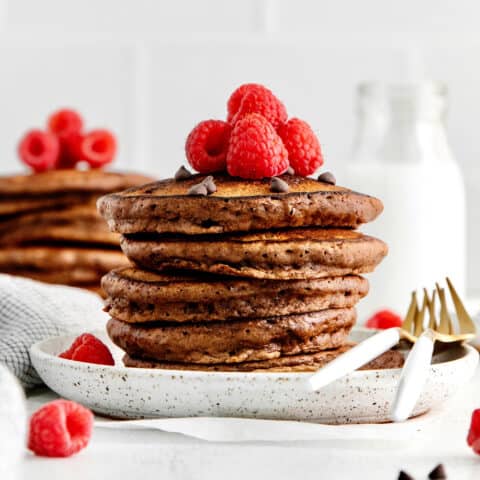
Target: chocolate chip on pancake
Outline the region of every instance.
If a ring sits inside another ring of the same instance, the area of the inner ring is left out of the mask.
[[[333,308],[348,308],[354,306],[368,291],[368,281],[362,277],[352,276],[307,280],[274,281],[167,272],[162,275],[132,267],[126,267],[109,272],[102,280],[102,285],[108,296],[105,309],[112,317],[131,323],[153,322],[158,321],[183,322],[199,321],[206,322],[247,318],[279,316],[297,313],[306,313]]]
[[[271,181],[270,188],[272,192],[279,193],[286,193],[289,191],[289,187],[287,183],[283,180],[277,177],[273,177]]]
[[[239,363],[240,364],[203,364],[170,362],[166,362],[136,358],[132,357],[126,353],[123,359],[124,364],[128,367],[204,371],[217,371],[272,372],[311,372],[317,370],[353,346],[354,344],[348,343],[335,349],[325,350],[313,353],[284,356],[272,359]],[[373,370],[382,369],[401,368],[404,363],[404,356],[399,352],[394,350],[390,350],[381,355],[361,368],[361,370]]]
[[[174,178],[177,182],[178,181],[184,180],[191,177],[192,175],[192,173],[187,169],[183,166],[181,166],[177,171],[174,176]]]
[[[126,255],[136,263],[150,269],[164,270],[169,269],[185,269],[227,275],[269,279],[308,279],[371,272],[387,253],[387,245],[382,241],[351,230],[306,228],[277,231],[217,236],[135,236],[122,237],[121,246]]]
[[[330,172],[324,172],[318,176],[318,181],[321,182],[332,185],[335,185],[336,183],[336,179],[334,175]]]
[[[223,174],[214,174],[214,178],[217,191],[210,195],[186,195],[187,191],[204,180],[205,175],[195,175],[181,182],[170,179],[134,188],[115,194],[106,195],[99,200],[99,209],[113,231],[125,234],[144,232],[195,234],[235,232],[311,226],[334,227],[354,227],[373,220],[381,213],[383,206],[380,200],[341,187],[319,182],[309,178],[296,176],[288,177],[289,192],[279,197],[270,191],[270,179],[246,181]]]
[[[317,312],[260,319],[240,320],[229,322],[219,322],[158,325],[140,324],[134,325],[111,318],[106,327],[112,341],[131,356],[166,361],[209,364],[222,363],[235,363],[276,358],[285,355],[314,352],[339,347],[345,342],[351,328],[355,322],[356,314],[354,309],[334,309]]]

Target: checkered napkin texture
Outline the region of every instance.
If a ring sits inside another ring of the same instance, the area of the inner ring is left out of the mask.
[[[29,347],[38,341],[59,335],[71,333],[80,333],[91,330],[104,328],[107,317],[102,310],[103,305],[102,301],[97,295],[81,289],[56,285],[50,285],[23,278],[0,274],[0,363],[5,365],[13,372],[26,388],[31,388],[42,383],[31,363],[29,355]]]

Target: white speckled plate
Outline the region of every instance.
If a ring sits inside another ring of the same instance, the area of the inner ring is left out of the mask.
[[[121,363],[122,352],[109,341],[103,332],[93,332],[97,336],[109,344],[118,366],[113,367],[90,364],[61,359],[56,356],[71,344],[73,336],[57,337],[32,345],[31,356],[34,366],[45,383],[60,396],[82,403],[98,413],[120,418],[208,416],[260,418],[309,421],[334,424],[347,423],[376,423],[388,421],[388,414],[400,374],[400,369],[357,371],[317,392],[310,392],[305,383],[310,373],[279,373],[205,372],[126,368]],[[478,363],[478,352],[470,346],[460,346],[435,357],[425,389],[414,411],[414,416],[423,413],[452,396],[460,387],[470,380]],[[356,328],[351,337],[358,341],[372,332]]]

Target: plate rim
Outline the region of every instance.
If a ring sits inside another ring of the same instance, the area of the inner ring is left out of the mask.
[[[75,364],[84,363],[87,370],[92,369],[99,372],[104,371],[120,373],[133,373],[137,374],[146,373],[173,376],[179,376],[191,378],[204,378],[208,376],[216,378],[234,377],[239,379],[246,376],[252,378],[271,379],[273,380],[281,378],[295,379],[296,378],[303,379],[311,375],[316,372],[263,372],[253,371],[249,372],[233,371],[207,371],[185,370],[150,368],[142,368],[127,367],[123,365],[103,365],[84,362],[75,362]],[[61,358],[51,353],[47,353],[42,349],[47,342],[75,337],[75,333],[54,336],[35,342],[29,349],[30,356],[35,367],[35,359],[42,359],[58,363],[61,365],[71,365],[72,360]],[[463,343],[462,347],[465,351],[464,355],[457,358],[442,362],[432,364],[430,368],[437,368],[444,365],[452,365],[456,362],[463,362],[472,357],[477,356],[477,364],[479,360],[479,352],[471,345]],[[356,379],[370,375],[399,373],[402,368],[391,368],[387,369],[357,370],[347,376]],[[101,330],[94,330],[85,333],[100,334],[106,333]],[[361,327],[356,331],[375,331]]]

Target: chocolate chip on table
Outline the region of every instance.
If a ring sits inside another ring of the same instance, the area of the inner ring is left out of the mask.
[[[192,175],[192,173],[183,166],[181,166],[177,171],[174,176],[174,179],[177,181],[184,180],[190,178]]]
[[[437,479],[435,480],[447,479],[447,476],[443,464],[439,464],[429,473],[428,478],[432,480]]]
[[[295,173],[294,169],[290,166],[289,166],[286,171],[285,173],[289,175],[295,175]]]
[[[198,195],[205,196],[209,193],[208,192],[206,185],[202,183],[193,185],[189,190],[188,189],[187,195]]]
[[[211,194],[217,191],[217,188],[214,182],[214,177],[212,176],[208,176],[200,183],[206,186],[208,194]]]
[[[398,477],[398,480],[414,480],[414,478],[407,473],[405,471],[401,470]]]
[[[289,187],[287,183],[281,179],[277,177],[273,177],[271,181],[270,188],[272,192],[283,193],[285,193],[289,191]]]
[[[330,172],[324,172],[318,176],[318,181],[329,184],[334,185],[336,184],[336,179],[334,175]]]

